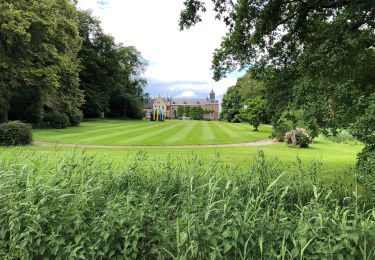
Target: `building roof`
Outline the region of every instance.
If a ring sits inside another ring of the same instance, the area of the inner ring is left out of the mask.
[[[153,105],[156,99],[152,98],[149,98],[145,100],[144,103],[144,109],[152,109],[153,107]]]
[[[213,103],[218,103],[217,99],[216,101],[215,99],[212,103],[210,99],[206,98],[207,99],[191,98],[171,98],[171,100],[169,101],[171,105],[188,105],[192,106],[197,105],[203,105]]]
[[[201,98],[171,98],[173,97],[161,98],[160,94],[158,98],[150,98],[144,101],[144,109],[152,109],[155,101],[157,101],[159,97],[160,98],[169,105],[182,106],[186,105],[187,106],[196,106],[210,104],[217,104],[219,100],[212,100],[208,98],[203,99]]]

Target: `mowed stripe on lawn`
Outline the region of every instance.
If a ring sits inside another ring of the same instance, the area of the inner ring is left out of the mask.
[[[113,143],[130,137],[139,135],[139,134],[144,132],[151,131],[155,128],[157,128],[155,125],[151,124],[146,124],[144,125],[132,125],[134,126],[130,128],[116,129],[118,128],[111,129],[110,134],[97,135],[92,137],[86,138],[82,141],[85,143],[92,143],[94,142],[100,144],[111,144]]]
[[[203,121],[202,124],[202,133],[200,137],[201,139],[201,143],[207,143],[211,144],[213,143],[212,140],[215,140],[216,136],[215,133],[211,127],[211,123],[210,125],[208,121]]]
[[[180,124],[175,124],[163,125],[159,125],[164,124],[160,122],[155,122],[155,129],[158,128],[157,130],[147,131],[148,132],[141,133],[137,132],[136,135],[133,136],[129,138],[125,138],[124,140],[120,140],[113,142],[111,142],[115,145],[124,145],[128,144],[141,145],[148,145],[150,144],[145,141],[149,138],[158,136],[164,132],[166,132],[176,128],[180,126]],[[159,138],[155,139],[158,140],[158,139]]]
[[[87,126],[83,125],[82,128],[78,127],[71,128],[65,129],[53,129],[46,133],[43,130],[43,134],[40,139],[45,140],[52,139],[56,141],[68,139],[73,139],[71,140],[77,139],[78,142],[80,142],[87,139],[91,139],[92,135],[95,139],[96,136],[108,136],[108,132],[112,132],[121,129],[130,129],[145,125],[140,122],[132,122],[132,124],[128,123],[129,124],[121,124],[114,126],[109,125],[104,127],[102,125],[94,126],[94,130],[90,125],[90,129],[86,130]],[[38,135],[40,131],[39,129],[34,132]]]
[[[214,122],[215,125],[219,128],[228,136],[232,138],[237,138],[242,136],[237,132],[229,128],[228,126],[224,125],[224,123]]]
[[[74,144],[111,145],[179,145],[212,144],[225,144],[247,142],[267,139],[272,128],[261,127],[260,132],[254,132],[249,125],[228,123],[224,122],[202,121],[188,121],[168,120],[163,122],[113,120],[91,120],[83,122],[81,127],[76,127],[56,130],[52,129],[39,129],[33,130],[35,141]]]
[[[188,137],[193,130],[197,127],[198,123],[197,121],[193,121],[192,123],[187,125],[185,124],[181,124],[182,128],[182,130],[174,132],[175,133],[171,135],[167,138],[161,141],[162,144],[176,144],[185,143],[185,139],[188,138]]]
[[[156,136],[149,136],[143,139],[142,142],[143,143],[150,145],[155,145],[170,144],[172,143],[165,141],[170,139],[169,138],[177,133],[180,133],[184,128],[186,126],[178,122],[175,122],[171,124],[167,124],[170,122],[165,122],[167,123],[161,123],[159,124],[159,128],[160,130],[165,129],[165,131],[163,131],[159,132]],[[171,128],[169,127],[174,126],[176,127]],[[173,142],[172,145],[174,144]]]

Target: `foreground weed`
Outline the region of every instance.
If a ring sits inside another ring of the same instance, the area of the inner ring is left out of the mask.
[[[322,165],[318,161],[306,166],[298,158],[294,165],[286,165],[274,159],[268,159],[261,150],[248,166],[230,166],[222,162],[219,154],[208,164],[194,153],[184,156],[169,155],[161,160],[142,151],[135,154],[125,169],[118,167],[100,157],[94,157],[77,151],[50,162],[42,156],[26,156],[17,151],[15,155],[7,158],[0,156],[0,259],[56,259],[79,258],[100,259],[104,258],[119,259],[274,259],[370,259],[375,258],[375,211],[371,202],[361,192],[361,187],[356,184],[352,186],[340,180],[326,182],[317,177]]]

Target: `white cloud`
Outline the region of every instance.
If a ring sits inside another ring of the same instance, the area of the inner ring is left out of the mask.
[[[154,81],[166,85],[165,92],[160,94],[166,96],[170,90],[184,92],[191,91],[202,97],[203,93],[207,92],[206,96],[212,88],[219,96],[223,94],[229,86],[234,85],[237,79],[233,76],[218,82],[212,80],[211,62],[214,49],[220,46],[221,38],[225,35],[226,29],[222,22],[215,20],[214,14],[210,11],[203,15],[203,22],[186,31],[180,32],[178,26],[179,15],[183,7],[183,1],[169,0],[136,0],[100,0],[79,0],[79,6],[83,9],[92,9],[95,16],[100,18],[104,31],[113,35],[118,42],[122,42],[126,45],[135,45],[150,64],[145,75],[149,82]],[[151,83],[147,90],[154,95],[158,94]],[[204,84],[196,84],[196,82],[204,82]],[[212,9],[208,5],[208,10]]]
[[[192,91],[188,90],[190,91],[185,91],[180,94],[180,97],[187,97],[191,98],[192,97],[196,97],[196,94]]]

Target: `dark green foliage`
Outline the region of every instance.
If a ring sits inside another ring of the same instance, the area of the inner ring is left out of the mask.
[[[116,91],[111,97],[109,104],[109,110],[108,115],[109,117],[118,118],[123,118],[142,119],[144,115],[143,112],[143,103],[140,98],[134,96],[130,94],[125,93],[121,95],[116,95]]]
[[[229,122],[237,122],[238,120],[236,116],[240,113],[240,108],[241,110],[242,106],[240,102],[240,95],[238,89],[234,86],[230,87],[229,87],[227,91],[223,97],[221,105],[222,107],[222,111],[220,114],[220,118],[221,120],[225,120]]]
[[[83,118],[83,114],[82,111],[78,110],[74,111],[72,113],[68,114],[68,116],[70,120],[70,126],[79,126]]]
[[[53,111],[48,113],[43,117],[43,121],[42,126],[48,128],[52,128],[61,129],[66,128],[70,126],[70,120],[68,116],[66,114],[55,111]]]
[[[266,105],[264,99],[263,100],[260,96],[256,97],[246,105],[246,108],[241,108],[239,116],[242,121],[250,123],[254,128],[255,131],[258,131],[258,127],[259,127],[262,121],[263,123],[266,119]]]
[[[204,115],[204,111],[205,112],[203,108],[199,106],[195,106],[197,107],[192,107],[190,113],[191,117],[195,120],[202,120]]]
[[[176,114],[177,118],[180,118],[184,116],[185,111],[184,107],[180,106],[179,107],[178,105]]]
[[[361,97],[356,105],[359,107],[363,107],[364,112],[356,118],[355,122],[351,127],[351,131],[356,138],[361,141],[370,146],[375,146],[375,93],[369,97]]]
[[[16,121],[0,124],[0,145],[5,146],[15,146],[26,145],[31,144],[32,140],[32,138],[31,125]]]
[[[8,121],[8,117],[9,103],[6,97],[6,93],[5,89],[0,88],[0,123],[6,122]]]
[[[292,165],[284,165],[277,161],[266,159],[262,152],[248,165],[232,167],[223,163],[219,156],[210,162],[199,159],[193,154],[184,161],[177,157],[169,157],[168,162],[151,159],[143,152],[138,153],[125,169],[118,169],[101,158],[82,155],[65,154],[65,158],[52,162],[43,157],[30,159],[16,151],[17,156],[6,158],[0,156],[0,178],[2,182],[0,193],[0,259],[63,259],[74,258],[97,259],[103,258],[140,259],[277,259],[371,259],[375,257],[375,214],[373,206],[360,197],[354,186],[344,185],[341,180],[323,181],[317,175],[320,170],[318,162],[305,167],[299,161]]]
[[[346,129],[353,125],[362,125],[362,127],[354,126],[356,135],[367,146],[375,145],[370,134],[374,132],[373,125],[370,120],[364,118],[374,101],[375,79],[375,6],[373,0],[356,1],[334,0],[251,1],[247,0],[231,1],[213,0],[215,16],[226,24],[228,31],[220,46],[215,52],[212,65],[216,80],[226,76],[228,72],[251,65],[257,77],[264,82],[269,114],[271,114],[275,123],[280,117],[282,112],[291,105],[307,112],[309,120],[304,120],[313,136],[317,134],[318,126],[324,130]],[[200,12],[205,11],[204,1],[196,0],[184,0],[185,9],[180,16],[180,29],[188,28],[200,21]]]
[[[365,142],[365,147],[363,151],[358,155],[358,160],[357,165],[367,186],[371,189],[375,190],[375,93],[369,97],[362,97],[359,102],[357,106],[366,106],[367,102],[363,101],[365,99],[369,99],[370,101],[365,109],[365,111],[362,115],[358,117],[355,123],[351,126],[351,130],[354,136],[360,141]]]
[[[90,11],[79,11],[79,27],[80,35],[83,39],[83,44],[79,54],[82,65],[82,69],[80,73],[80,88],[85,92],[85,102],[83,106],[83,111],[86,117],[98,117],[101,112],[105,112],[111,117],[118,117],[139,119],[143,117],[142,105],[143,95],[143,88],[147,81],[140,76],[145,70],[146,62],[134,46],[125,46],[116,43],[113,37],[104,33],[101,27],[100,21],[93,17]]]
[[[185,106],[183,107],[184,109],[184,115],[187,117],[191,117],[191,107],[189,106]]]
[[[83,100],[83,93],[78,89],[79,81],[78,75],[79,67],[78,52],[81,46],[81,39],[78,34],[77,21],[77,12],[74,2],[67,0],[21,0],[17,1],[3,0],[0,4],[1,13],[0,18],[0,90],[0,113],[4,120],[9,112],[9,119],[19,119],[34,123],[40,123],[45,109],[50,110],[54,109],[65,112],[75,109],[79,109]]]
[[[255,78],[252,70],[249,70],[245,75],[237,80],[236,85],[229,88],[223,98],[222,106],[221,119],[230,121],[237,122],[241,121],[248,122],[253,125],[256,131],[261,122],[269,123],[270,119],[269,120],[267,108],[264,103],[265,91],[265,83]],[[242,107],[247,107],[247,109]]]
[[[178,118],[185,117],[191,117],[195,120],[199,120],[203,118],[204,111],[203,108],[199,107],[182,106],[178,106],[177,108],[177,112],[176,114]]]
[[[319,133],[319,129],[316,118],[311,114],[307,111],[302,109],[296,109],[291,107],[287,107],[281,114],[278,120],[275,120],[273,124],[273,132],[272,137],[279,141],[283,141],[285,133],[291,130],[296,128],[301,127],[307,130],[308,134],[313,138],[317,137]]]
[[[266,92],[265,91],[265,82],[261,81],[254,76],[254,72],[250,69],[244,76],[238,79],[235,86],[234,87],[238,89],[241,104],[246,104],[250,102],[257,97],[264,98]]]
[[[293,129],[293,122],[289,120],[284,117],[282,117],[274,124],[272,132],[272,138],[275,139],[280,142],[284,141],[284,137],[287,132]]]
[[[362,185],[366,187],[370,192],[371,190],[374,194],[375,192],[375,146],[366,146],[358,156],[357,167],[359,171],[359,179]]]

